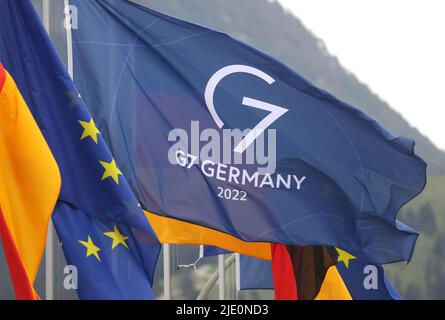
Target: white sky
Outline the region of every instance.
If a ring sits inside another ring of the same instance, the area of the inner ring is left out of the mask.
[[[415,127],[432,140],[436,145],[445,151],[445,0],[277,0],[295,14],[316,36],[324,41],[330,53],[338,57],[342,65],[371,87],[371,89],[387,102]]]

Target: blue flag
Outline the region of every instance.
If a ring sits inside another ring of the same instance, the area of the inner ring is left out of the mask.
[[[360,259],[361,258],[354,258],[347,263],[341,262],[337,262],[336,267],[343,281],[353,300],[401,300],[401,297],[397,291],[385,276],[383,267],[381,266],[369,264]]]
[[[78,8],[78,28],[73,31],[75,81],[98,125],[142,206],[155,214],[197,224],[229,234],[246,241],[281,243],[300,246],[313,245],[337,246],[355,255],[366,254],[371,262],[379,264],[411,259],[418,233],[395,219],[399,209],[423,190],[426,180],[426,165],[414,152],[414,141],[393,134],[367,115],[311,84],[294,71],[267,55],[224,34],[170,17],[125,0],[95,1],[71,0],[71,4]]]
[[[229,254],[233,253],[229,251],[218,247],[212,246],[204,246],[203,252],[203,256],[206,257],[218,255],[223,254]]]
[[[240,290],[254,290],[258,289],[263,290],[273,290],[274,288],[272,270],[272,263],[269,261],[253,258],[247,256],[241,255],[240,258]]]
[[[272,262],[264,260],[250,257],[244,255],[240,255],[239,263],[240,277],[240,290],[269,289],[273,289]],[[232,252],[213,246],[204,246],[203,251],[203,256],[208,257],[223,254],[232,254]]]
[[[58,164],[62,179],[62,187],[57,205],[53,215],[53,219],[67,262],[78,269],[78,294],[80,299],[153,299],[151,288],[153,274],[160,247],[159,242],[117,164],[96,127],[92,118],[57,54],[30,1],[26,0],[16,1],[0,0],[0,61],[13,76],[45,138]]]

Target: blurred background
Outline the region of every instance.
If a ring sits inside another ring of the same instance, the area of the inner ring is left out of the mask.
[[[221,31],[264,51],[287,64],[316,85],[369,114],[397,134],[411,137],[416,140],[416,151],[428,164],[428,184],[423,193],[400,210],[399,219],[421,233],[412,261],[407,265],[401,263],[385,266],[387,276],[405,299],[445,299],[445,179],[445,131],[443,124],[445,113],[444,77],[445,71],[445,19],[445,3],[441,0],[363,0],[359,1],[345,0],[133,0],[153,9]],[[205,258],[198,263],[198,273],[192,268],[178,268],[178,265],[192,264],[198,258],[198,248],[194,246],[172,246],[172,298],[177,299],[195,299],[217,266],[216,257]],[[51,35],[62,58],[66,62],[66,40],[63,25],[63,0],[50,0],[50,22]],[[76,293],[63,288],[65,260],[56,240],[55,283],[55,299],[76,299]],[[15,299],[2,249],[0,253],[0,299]],[[240,299],[273,299],[273,291],[250,290],[240,293]],[[226,273],[228,298],[235,298],[235,270],[231,267]],[[162,299],[162,257],[157,268],[154,290],[157,297]],[[44,261],[36,282],[36,288],[43,298],[45,289]],[[42,14],[42,0],[33,0],[37,10]],[[218,293],[216,287],[208,297],[215,300]]]

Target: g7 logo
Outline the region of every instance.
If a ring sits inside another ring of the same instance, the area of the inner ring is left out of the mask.
[[[217,125],[220,129],[225,125],[217,113],[214,103],[214,94],[217,86],[224,78],[232,74],[239,73],[245,73],[250,74],[262,79],[270,85],[276,81],[267,74],[256,68],[244,65],[230,65],[219,70],[211,77],[206,87],[205,94],[205,101],[208,109]],[[242,153],[274,122],[289,110],[285,108],[251,98],[244,97],[242,103],[243,105],[271,112],[271,113],[258,123],[239,143],[235,148],[234,151],[238,153]]]

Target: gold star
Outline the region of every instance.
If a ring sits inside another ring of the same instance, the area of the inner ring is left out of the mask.
[[[113,177],[112,178],[118,185],[119,183],[119,175],[122,175],[122,173],[117,167],[114,159],[109,163],[102,161],[100,161],[101,165],[104,167],[105,171],[103,175],[101,180],[103,180],[109,177]]]
[[[95,124],[93,119],[91,118],[92,119],[88,122],[84,121],[79,121],[79,122],[84,129],[84,130],[80,139],[82,140],[88,137],[91,137],[93,141],[97,144],[98,143],[98,139],[97,137],[99,133],[100,133]]]
[[[87,250],[86,256],[89,257],[90,255],[94,255],[100,262],[100,258],[98,253],[101,249],[94,244],[90,236],[88,236],[88,241],[84,241],[80,240],[78,242],[82,244]]]
[[[338,248],[335,248],[338,254],[339,254],[337,263],[338,262],[342,261],[345,265],[347,269],[349,266],[349,261],[352,260],[356,259],[356,257],[350,254],[349,253]]]
[[[104,235],[113,239],[112,245],[112,249],[113,249],[120,244],[121,244],[127,248],[128,250],[129,248],[126,242],[125,241],[129,238],[121,234],[117,227],[118,226],[114,226],[114,231],[106,232],[105,231]]]

